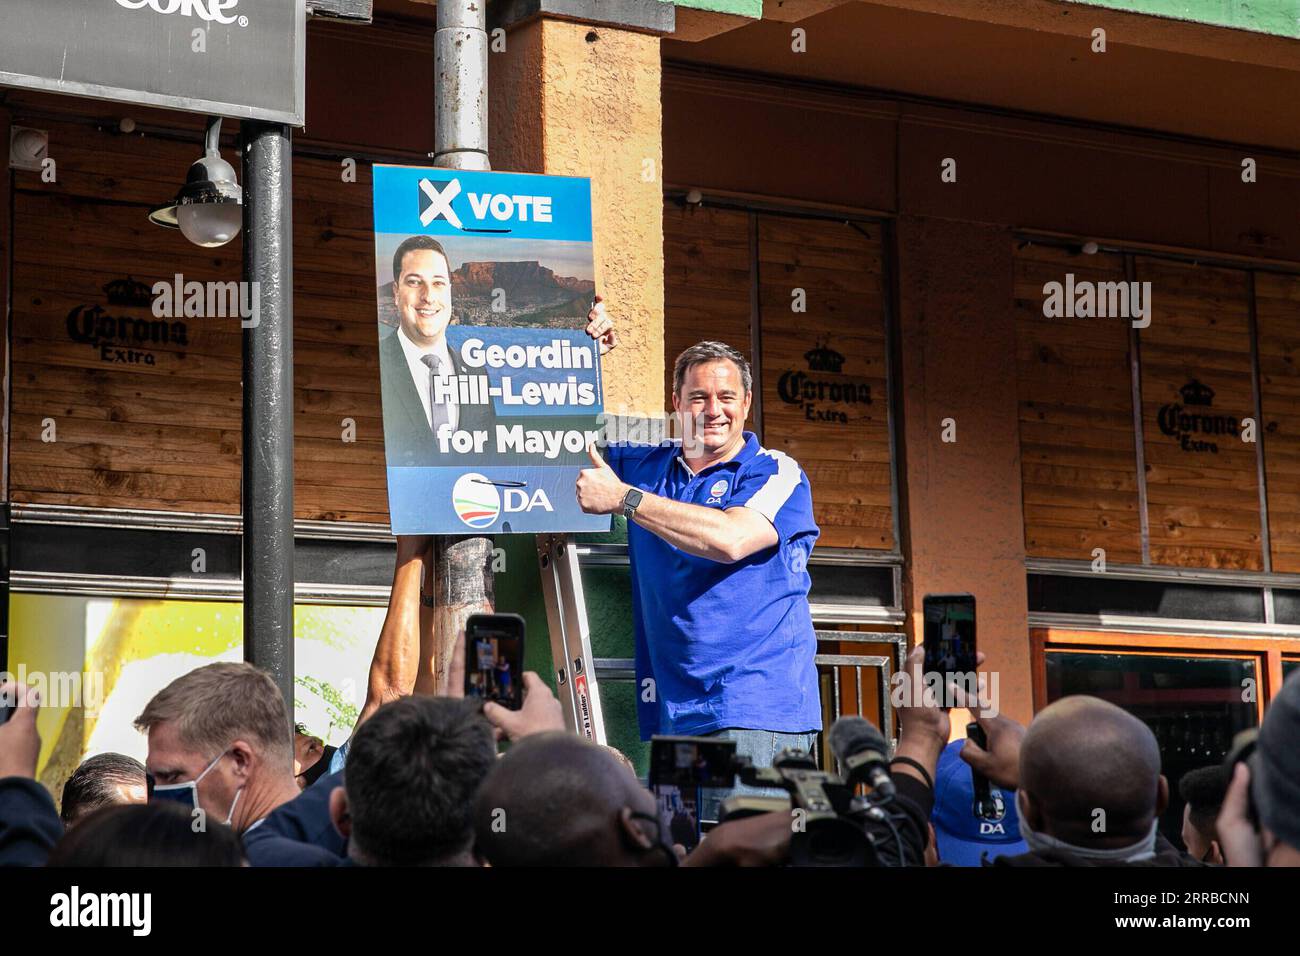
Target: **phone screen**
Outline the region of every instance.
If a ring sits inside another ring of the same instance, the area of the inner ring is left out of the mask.
[[[682,845],[688,853],[694,850],[700,842],[701,830],[698,811],[699,787],[681,787],[665,784],[653,786],[662,833],[669,842]]]
[[[656,735],[651,739],[650,778],[651,786],[670,785],[686,790],[695,787],[731,788],[735,785],[735,770],[733,766],[736,750],[736,741],[697,737]]]
[[[524,659],[524,620],[516,614],[476,614],[469,617],[466,624],[465,673],[464,697],[494,702],[511,710],[518,710],[522,704],[522,675]]]
[[[923,600],[925,662],[924,669],[925,673],[973,673],[976,669],[976,627],[975,598],[969,594],[926,595]]]

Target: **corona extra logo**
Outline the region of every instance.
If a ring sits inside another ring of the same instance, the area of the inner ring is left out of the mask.
[[[1218,436],[1238,436],[1240,429],[1240,422],[1235,416],[1215,414],[1212,406],[1215,395],[1214,389],[1196,379],[1192,379],[1178,390],[1182,401],[1164,404],[1159,411],[1157,420],[1161,433],[1177,439],[1182,451],[1219,453],[1218,445],[1214,438]]]
[[[819,342],[803,355],[808,365],[808,372],[791,369],[784,372],[777,383],[778,395],[784,403],[802,407],[806,421],[825,421],[840,424],[849,424],[848,411],[858,412],[853,406],[868,406],[872,404],[870,383],[840,374],[847,357]]]

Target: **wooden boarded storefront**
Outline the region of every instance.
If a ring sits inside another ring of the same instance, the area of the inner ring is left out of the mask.
[[[1026,550],[1029,557],[1093,561],[1103,554],[1107,563],[1243,571],[1294,572],[1297,568],[1297,498],[1292,489],[1300,443],[1297,390],[1300,344],[1294,324],[1300,302],[1300,277],[1262,269],[1140,253],[1105,252],[1089,255],[1059,243],[1021,242],[1016,253],[1017,360]],[[1123,284],[1149,298],[1149,315],[1102,315],[1083,303],[1088,284]],[[1080,314],[1044,314],[1052,283],[1075,296]]]
[[[240,511],[241,397],[241,329],[239,316],[213,317],[206,308],[159,319],[152,287],[158,282],[238,282],[241,278],[241,242],[206,250],[148,222],[148,210],[174,195],[179,177],[198,154],[194,141],[126,135],[68,116],[42,119],[59,165],[54,183],[30,173],[15,176],[12,335],[12,412],[9,483],[12,502],[236,514]],[[295,514],[299,518],[386,523],[387,509],[378,369],[368,166],[358,168],[354,183],[343,180],[338,161],[296,157],[294,163],[294,344]]]

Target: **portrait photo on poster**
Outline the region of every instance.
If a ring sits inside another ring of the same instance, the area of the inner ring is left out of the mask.
[[[603,407],[599,344],[584,331],[596,294],[592,245],[590,182],[580,178],[377,165],[374,170],[376,311],[391,528],[395,534],[533,533],[609,530],[610,517],[583,514],[572,491],[578,471],[589,463],[587,447],[599,440]]]

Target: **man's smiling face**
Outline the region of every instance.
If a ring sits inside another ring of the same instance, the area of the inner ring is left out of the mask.
[[[724,455],[743,440],[743,429],[752,401],[752,393],[745,391],[740,371],[734,362],[725,359],[694,364],[685,373],[681,389],[674,397],[674,409],[681,416],[688,457],[714,458]]]
[[[433,346],[440,340],[452,315],[450,278],[447,258],[435,250],[417,249],[406,253],[402,260],[401,273],[394,281],[394,300],[399,314],[401,329],[414,344],[423,347]]]

